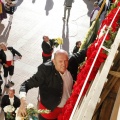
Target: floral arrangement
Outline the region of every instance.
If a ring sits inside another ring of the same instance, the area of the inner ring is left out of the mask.
[[[98,31],[96,40],[90,45],[87,51],[87,58],[84,65],[80,69],[77,78],[76,82],[73,87],[73,91],[70,98],[69,98],[64,107],[62,110],[62,113],[58,116],[58,120],[69,120],[71,114],[76,102],[83,85],[87,75],[91,67],[93,61],[100,46],[104,38],[105,36],[105,38],[104,46],[108,48],[110,48],[114,40],[119,27],[120,27],[120,9],[119,11],[120,5],[120,0],[118,0],[111,6],[111,10],[108,13],[106,17],[103,21]],[[91,81],[93,81],[99,69],[100,65],[104,62],[107,57],[107,53],[102,47],[95,63],[91,73],[88,79],[87,85],[86,86],[82,95],[83,97],[86,93],[86,91],[87,91]],[[112,26],[111,24],[111,28],[109,28],[108,27],[111,23],[112,20],[114,20]],[[108,29],[109,29],[109,31],[106,36],[106,38],[105,35],[105,34]],[[114,15],[116,14],[116,16],[114,19]]]
[[[63,39],[58,37],[58,38],[53,39],[54,42],[54,46],[57,47],[59,47],[57,46],[63,44]]]
[[[47,114],[51,111],[46,109],[44,110],[37,110],[34,106],[33,104],[29,103],[27,106],[27,115],[24,117],[18,116],[18,113],[17,115],[19,108],[17,108],[16,113],[16,120],[30,120],[28,119],[35,120],[39,120],[37,116],[39,114],[43,114],[41,113]]]
[[[8,120],[10,119],[14,119],[15,115],[14,113],[15,109],[14,106],[10,105],[8,105],[3,108],[3,109],[6,114],[7,114],[6,117]]]

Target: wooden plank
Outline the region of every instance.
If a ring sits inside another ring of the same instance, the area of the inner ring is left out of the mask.
[[[104,101],[104,102],[101,107],[99,115],[99,120],[110,120],[110,116],[114,105],[115,97],[111,97],[107,96],[105,100]],[[114,120],[116,120],[115,118]]]
[[[118,79],[119,78],[114,77],[110,75],[107,77],[109,78],[107,83],[105,85],[102,93],[101,94],[101,98],[100,96],[101,100],[97,105],[93,116],[94,118],[94,116],[101,105],[105,99],[106,97],[109,93],[113,87],[116,83]],[[120,66],[120,60],[119,61],[120,55],[120,53],[119,51],[115,59],[114,60],[114,64],[111,69],[113,70],[120,71],[120,67],[118,69],[118,66]],[[119,50],[120,52],[120,47],[119,46]]]
[[[117,82],[118,78],[114,78],[111,80],[110,81],[108,84],[107,83],[105,88],[101,95],[101,102],[100,100],[99,104],[97,104],[93,117],[96,113],[97,111],[98,110],[105,99],[115,84]]]
[[[108,73],[116,77],[120,78],[120,72],[115,71],[111,71]]]
[[[107,58],[103,67],[100,75],[99,78],[94,80],[95,81],[93,82],[98,81],[97,84],[98,85],[93,86],[93,83],[90,89],[91,92],[88,93],[86,100],[86,102],[88,98],[89,100],[90,101],[86,104],[84,105],[86,106],[82,105],[85,107],[80,107],[80,113],[78,117],[80,117],[76,120],[82,119],[80,120],[91,120],[95,107],[99,98],[101,92],[103,88],[105,81],[106,78],[108,73],[109,73],[110,68],[113,60],[114,60],[115,54],[117,50],[118,46],[120,42],[119,34],[120,30],[119,31],[113,44],[111,47],[111,50]]]
[[[120,105],[120,87],[119,90],[114,104],[113,110],[111,115],[110,120],[120,120],[120,118],[117,118]]]

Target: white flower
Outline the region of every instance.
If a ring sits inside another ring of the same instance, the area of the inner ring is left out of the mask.
[[[27,110],[28,109],[34,108],[34,105],[31,103],[30,102],[27,106]]]
[[[58,44],[63,44],[63,39],[62,38],[58,38],[56,39]]]
[[[3,108],[4,112],[7,112],[5,113],[9,112],[13,112],[15,110],[14,106],[10,105],[8,105]]]
[[[16,119],[14,120],[23,120],[30,117],[31,116],[32,118],[32,116],[36,117],[38,113],[39,115],[39,113],[42,114],[46,114],[50,113],[50,110],[45,109],[43,110],[39,109],[41,110],[36,110],[38,109],[34,108],[34,105],[30,103],[27,105],[27,112],[26,110],[27,114],[27,115],[23,117],[18,115],[18,112],[19,108],[17,108],[15,112],[16,114]],[[33,119],[28,119],[31,120]],[[31,108],[32,108],[32,109],[31,110]]]

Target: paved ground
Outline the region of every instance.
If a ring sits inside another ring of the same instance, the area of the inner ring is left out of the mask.
[[[64,0],[42,0],[44,1],[38,0],[18,0],[17,8],[11,25],[8,22],[9,16],[8,14],[8,19],[4,20],[0,25],[0,42],[4,41],[9,45],[7,46],[12,46],[22,54],[23,56],[21,60],[15,62],[15,73],[13,77],[13,81],[15,82],[16,95],[18,96],[20,85],[23,81],[28,79],[31,76],[37,71],[37,66],[42,63],[41,50],[42,37],[43,35],[47,35],[51,38],[62,37],[64,41],[64,43],[61,47],[71,53],[75,44],[76,41],[79,40],[83,41],[89,27],[89,16],[91,11],[93,7],[92,4],[94,0],[91,1],[87,0],[75,0],[72,7],[70,19],[68,24],[64,23],[62,20],[64,7],[63,6]],[[32,103],[36,106],[37,97],[38,93],[38,89],[34,88],[28,92],[27,99],[28,103]],[[0,116],[0,120],[3,120],[3,115],[1,112]],[[3,90],[4,88],[4,83],[2,86]]]

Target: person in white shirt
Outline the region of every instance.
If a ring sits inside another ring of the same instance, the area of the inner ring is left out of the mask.
[[[13,118],[14,119],[9,119],[11,120],[15,120],[15,115],[16,117],[15,112],[15,111],[20,105],[20,99],[16,96],[15,95],[15,89],[12,87],[10,87],[8,91],[8,94],[3,96],[1,102],[1,107],[4,113],[5,120],[9,120],[7,119],[7,115],[5,111],[4,111],[6,106],[10,105],[14,107],[16,109],[11,113]]]
[[[98,1],[94,2],[93,6],[94,4],[94,8],[92,12],[91,11],[90,20],[90,25],[91,27],[92,23],[96,18],[100,9],[99,5],[98,7],[98,2],[96,2]]]
[[[1,62],[3,66],[4,73],[5,87],[8,88],[9,88],[8,82],[8,78],[9,80],[9,81],[13,86],[14,84],[12,80],[12,77],[14,73],[14,57],[16,56],[20,57],[18,58],[21,59],[22,55],[16,50],[12,47],[7,47],[5,43],[0,43],[1,52],[0,50],[1,58],[2,62]],[[9,78],[8,77],[9,74]]]

